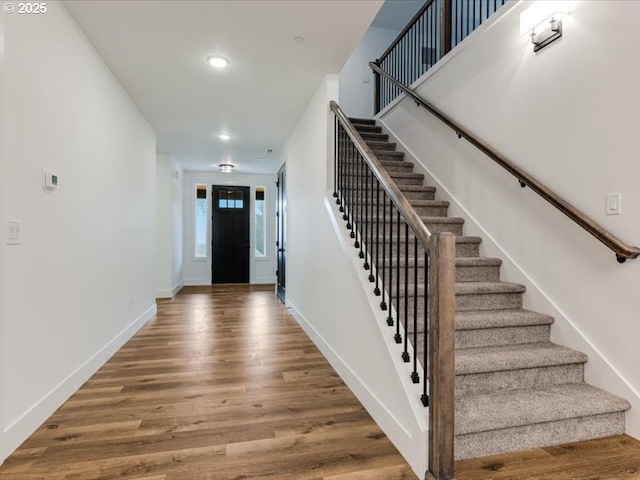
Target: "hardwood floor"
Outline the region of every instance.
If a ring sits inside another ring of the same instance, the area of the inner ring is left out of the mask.
[[[640,480],[640,442],[626,435],[621,435],[602,439],[531,450],[527,451],[467,460],[456,462],[455,475],[457,480],[612,480]]]
[[[116,479],[155,480],[393,480],[416,479],[408,465],[350,392],[273,293],[273,287],[219,286],[184,289],[174,300],[158,301],[158,316],[142,329],[0,467],[0,480],[107,480]],[[625,436],[456,462],[456,480],[621,480],[640,479],[640,442]]]
[[[275,296],[273,287],[216,286],[201,288],[185,288],[174,300],[158,301],[158,316],[142,329],[0,467],[0,480],[92,480],[125,479],[148,480],[230,480],[234,479],[331,480],[385,480],[416,479],[411,469]]]

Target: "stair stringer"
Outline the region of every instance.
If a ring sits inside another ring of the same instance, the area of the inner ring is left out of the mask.
[[[393,339],[386,324],[387,312],[380,309],[380,298],[373,293],[373,284],[368,281],[368,271],[363,269],[363,260],[360,259],[342,219],[334,198],[327,192],[324,203],[337,240],[344,255],[350,258],[354,274],[359,280],[363,299],[370,308],[371,328],[377,333],[384,348],[378,350],[376,354],[382,356],[384,361],[393,367],[397,375],[385,378],[385,390],[393,389],[403,393],[404,402],[393,404],[381,399],[381,392],[362,377],[304,316],[288,299],[287,305],[295,318],[342,379],[351,390],[409,464],[419,478],[424,478],[428,463],[428,408],[423,407],[420,400],[421,384],[413,384],[410,378],[412,367],[401,359],[402,348]],[[424,378],[420,364],[418,370],[420,378]],[[402,415],[406,416],[404,421],[398,419]],[[410,411],[410,420],[405,419]]]
[[[405,160],[414,163],[414,172],[425,174],[425,184],[436,187],[436,199],[450,201],[449,213],[452,216],[465,218],[465,234],[482,237],[481,256],[502,258],[501,276],[504,281],[517,283],[527,286],[523,298],[523,307],[552,316],[555,320],[551,330],[551,341],[585,353],[589,359],[585,366],[585,382],[626,399],[631,405],[631,409],[626,412],[626,433],[636,438],[640,438],[640,394],[623,375],[605,356],[580,328],[578,323],[567,314],[540,285],[531,278],[525,270],[491,234],[481,226],[470,210],[461,203],[450,188],[439,180],[421,160],[423,156],[414,151],[400,138],[394,132],[385,121],[384,114],[376,119],[384,132],[397,144],[396,151],[405,153]],[[460,142],[452,132],[448,131],[455,142]],[[486,168],[493,168],[500,170],[498,166],[488,164]]]

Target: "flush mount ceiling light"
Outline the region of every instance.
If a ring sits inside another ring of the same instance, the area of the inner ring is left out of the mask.
[[[235,168],[236,167],[232,164],[224,163],[223,164],[219,164],[218,169],[219,172],[224,173],[233,173]]]
[[[224,133],[219,135],[219,138],[224,141],[228,141],[231,138],[229,134]]]
[[[538,1],[520,14],[520,34],[530,36],[536,52],[550,44],[562,36],[562,18],[569,13],[569,8],[568,1],[560,0],[552,1]]]
[[[224,68],[228,66],[230,62],[227,58],[217,55],[212,55],[208,57],[207,56],[207,60],[210,65],[217,68]]]
[[[294,43],[298,44],[302,44],[305,43],[306,39],[305,38],[300,36],[295,36],[297,37],[293,37],[293,39]]]

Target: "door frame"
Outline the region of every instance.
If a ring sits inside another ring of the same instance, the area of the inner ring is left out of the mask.
[[[276,185],[277,189],[276,204],[276,293],[279,299],[286,304],[286,270],[287,224],[286,191],[286,164],[283,164],[278,171]]]
[[[251,218],[252,209],[251,202],[251,187],[239,185],[226,185],[214,184],[211,188],[211,280],[211,284],[218,284],[221,282],[216,282],[215,270],[216,264],[216,254],[215,243],[217,232],[215,228],[215,218],[219,216],[218,197],[217,192],[221,191],[239,191],[243,192],[243,206],[242,211],[245,237],[244,241],[246,268],[242,273],[242,282],[224,282],[227,283],[243,283],[250,284],[251,282]],[[229,213],[234,211],[230,209]]]

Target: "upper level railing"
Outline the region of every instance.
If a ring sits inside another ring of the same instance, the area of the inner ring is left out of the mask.
[[[380,307],[384,312],[390,335],[402,347],[401,358],[411,366],[411,380],[418,385],[422,381],[422,403],[429,408],[429,478],[448,480],[453,478],[454,450],[454,384],[455,370],[454,325],[455,237],[448,233],[431,233],[412,206],[360,134],[336,103],[332,101],[330,107],[335,116],[334,197],[361,259],[374,293],[381,298]],[[424,374],[420,375],[420,363]]]
[[[412,89],[402,83],[383,70],[374,62],[370,62],[370,66],[376,74],[382,76],[413,100],[455,131],[459,138],[465,139],[503,168],[517,178],[523,188],[528,187],[602,243],[612,250],[616,255],[618,262],[623,263],[628,259],[634,259],[640,256],[640,248],[626,243],[545,185],[513,163],[499,154],[486,144],[467,131],[415,93]]]
[[[505,4],[506,0],[428,0],[375,63],[383,70],[389,73],[405,85],[410,85],[415,81],[498,9]],[[402,91],[392,83],[384,80],[379,75],[375,75],[375,112],[377,113],[396,98]]]

